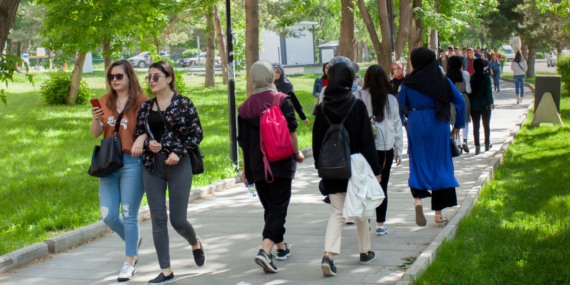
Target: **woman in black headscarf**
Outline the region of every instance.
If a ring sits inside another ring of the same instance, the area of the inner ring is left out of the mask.
[[[315,167],[320,168],[318,163],[321,152],[321,146],[330,125],[325,117],[326,115],[332,124],[339,124],[346,117],[344,124],[350,139],[350,154],[360,153],[365,157],[376,176],[380,178],[380,169],[373,135],[365,103],[361,100],[357,100],[352,93],[352,87],[355,75],[353,70],[347,63],[337,63],[329,69],[329,82],[324,95],[324,102],[316,107],[316,115],[313,130],[313,137],[312,142]],[[342,213],[349,179],[322,179],[320,189],[323,195],[329,195],[330,201],[333,211],[328,224],[325,242],[325,255],[322,261],[323,274],[327,276],[336,274],[336,268],[333,262],[333,255],[340,254],[340,243],[342,227],[345,223]],[[376,255],[371,251],[368,220],[356,220],[360,254],[360,262],[364,264],[373,261]]]
[[[306,126],[309,126],[310,121],[308,120],[300,103],[294,92],[294,88],[292,83],[287,79],[284,69],[281,63],[275,62],[273,64],[275,75],[275,82],[274,82],[278,92],[280,92],[289,95],[292,102],[294,106],[295,110],[299,115],[299,116],[304,122]]]
[[[460,128],[464,128],[465,120],[465,103],[462,95],[442,72],[437,63],[435,53],[429,49],[421,47],[413,50],[411,54],[411,63],[413,71],[405,77],[397,98],[401,108],[407,106],[411,109],[408,119],[407,128],[410,168],[409,184],[412,194],[415,199],[416,223],[420,226],[426,226],[426,221],[423,211],[422,198],[432,197],[432,208],[435,212],[435,221],[437,226],[444,226],[448,220],[440,214],[442,209],[457,205],[457,200],[455,190],[459,185],[455,177],[450,142],[450,137],[456,138]],[[450,134],[450,103],[454,105],[456,110],[455,125]],[[431,195],[427,190],[432,190]]]
[[[472,88],[472,92],[469,97],[471,104],[471,115],[473,122],[473,132],[475,147],[475,155],[480,154],[480,143],[479,139],[480,129],[480,122],[482,119],[485,139],[484,143],[486,152],[493,146],[490,142],[490,121],[492,109],[494,109],[494,101],[491,80],[489,74],[484,71],[484,61],[481,59],[475,59],[473,63],[474,72],[470,80]]]

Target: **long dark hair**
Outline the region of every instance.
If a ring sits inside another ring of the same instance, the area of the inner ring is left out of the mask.
[[[462,61],[459,56],[454,55],[448,58],[448,70],[446,74],[447,78],[451,80],[454,83],[461,82],[465,81],[464,80],[461,68],[462,68]]]
[[[107,108],[114,111],[117,110],[116,102],[117,100],[117,92],[112,88],[112,84],[108,76],[111,72],[113,68],[118,66],[122,67],[125,73],[126,78],[129,82],[129,91],[128,100],[124,108],[125,113],[136,113],[139,107],[136,103],[138,99],[138,95],[143,92],[141,87],[137,76],[132,65],[129,61],[125,60],[119,60],[114,62],[107,68],[106,72],[106,80],[109,97],[106,104]]]
[[[164,61],[153,62],[149,67],[149,71],[151,68],[155,68],[165,74],[166,78],[171,77],[172,79],[170,83],[169,84],[170,89],[175,92],[177,92],[175,82],[176,76],[175,76],[173,67],[168,62]]]
[[[523,58],[522,59],[522,55],[520,51],[517,51],[515,55],[515,57],[513,61],[514,62],[519,63],[521,62]]]
[[[483,73],[484,69],[484,63],[483,59],[479,58],[478,58],[473,61],[473,69],[474,71],[472,80],[471,78],[472,94],[478,96],[479,92],[479,91],[483,89],[483,82],[485,78]]]
[[[324,64],[323,67],[323,74],[322,78],[324,79],[328,79],[327,73],[325,71],[327,67],[329,64],[328,62]]]
[[[384,69],[379,65],[371,65],[367,70],[364,77],[364,83],[363,87],[371,96],[371,100],[373,107],[373,114],[377,122],[382,122],[389,113],[390,111],[388,98],[389,94],[393,92],[391,85],[388,80],[388,77]],[[385,114],[384,111],[387,105],[388,114]]]

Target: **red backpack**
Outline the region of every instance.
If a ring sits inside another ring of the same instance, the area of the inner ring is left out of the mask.
[[[270,107],[261,114],[260,121],[260,147],[263,155],[263,159],[265,170],[265,177],[267,182],[272,183],[274,179],[269,162],[273,162],[291,157],[294,153],[293,152],[292,142],[287,122],[279,106],[280,98],[287,95],[280,93],[275,94],[272,106]],[[272,180],[268,180],[268,173],[272,176]]]

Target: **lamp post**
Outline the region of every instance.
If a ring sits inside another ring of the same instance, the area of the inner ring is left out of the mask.
[[[235,69],[234,56],[233,33],[231,25],[231,4],[230,0],[226,0],[226,19],[227,53],[227,58],[228,64],[227,68],[228,74],[228,86],[227,90],[228,94],[229,127],[230,141],[230,156],[233,167],[234,166],[239,170],[238,156],[237,133],[236,99],[235,88]]]
[[[391,54],[392,62],[394,62],[396,60],[395,55],[395,45],[394,26],[394,5],[393,0],[389,0],[389,14],[390,22],[391,42]]]

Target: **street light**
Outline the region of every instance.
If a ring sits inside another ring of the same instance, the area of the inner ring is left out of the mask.
[[[230,0],[226,0],[226,16],[227,50],[227,56],[228,64],[227,68],[228,76],[228,92],[229,129],[230,139],[230,155],[232,166],[235,166],[239,170],[238,156],[237,133],[236,99],[235,88],[235,71],[234,56],[233,33],[231,25],[231,4]]]
[[[390,22],[391,42],[391,54],[392,62],[394,62],[396,60],[395,55],[395,45],[394,26],[394,5],[393,0],[390,0],[389,3],[389,12]]]

